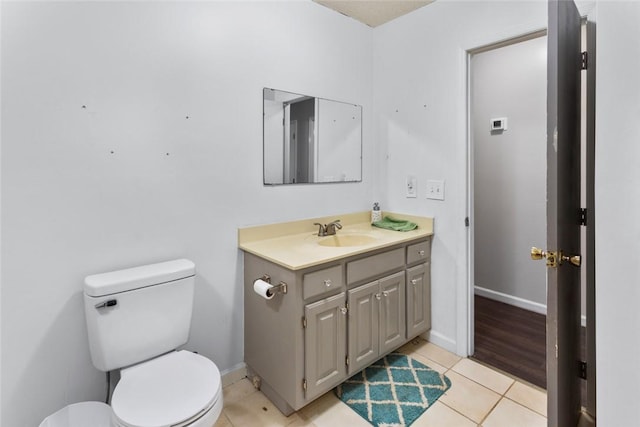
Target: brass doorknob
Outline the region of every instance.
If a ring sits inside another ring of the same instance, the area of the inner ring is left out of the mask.
[[[562,255],[561,259],[563,262],[566,261],[570,262],[573,265],[579,267],[581,266],[581,256],[579,255],[570,256]]]
[[[547,266],[552,267],[556,267],[564,262],[568,262],[575,266],[580,267],[581,265],[581,255],[568,256],[564,255],[562,251],[555,252],[553,251],[545,251],[536,247],[532,247],[530,253],[532,260],[537,260],[546,259]]]
[[[532,247],[531,250],[531,258],[534,260],[540,260],[546,257],[546,254],[543,250],[536,247]]]

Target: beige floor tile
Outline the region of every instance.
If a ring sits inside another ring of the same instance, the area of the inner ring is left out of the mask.
[[[498,404],[482,423],[482,427],[546,427],[547,423],[546,418],[531,410],[508,399],[504,398]]]
[[[430,359],[415,351],[410,351],[412,349],[404,350],[402,348],[397,351],[411,357],[426,365],[439,373],[445,373],[448,369],[448,368]]]
[[[224,388],[223,389],[224,404],[225,408],[228,404],[234,403],[258,391],[249,380],[245,378],[235,383]]]
[[[504,396],[542,415],[546,417],[547,415],[547,396],[546,392],[522,383],[516,381]]]
[[[300,416],[296,413],[286,417],[260,392],[254,392],[241,399],[229,403],[225,402],[224,408],[224,412],[234,427],[276,427],[287,426],[295,422],[301,422]]]
[[[213,427],[232,427],[232,425],[224,413],[225,412],[222,412]]]
[[[446,375],[451,380],[452,384],[451,388],[440,397],[439,401],[479,424],[500,399],[500,395],[455,372],[450,370]]]
[[[513,379],[491,369],[467,358],[461,360],[452,367],[452,370],[488,388],[500,394],[504,394],[514,382]]]
[[[421,339],[411,341],[401,348],[402,352],[405,354],[411,354],[413,351],[426,357],[447,368],[450,368],[458,362],[461,358],[453,353],[431,343]]]
[[[438,401],[437,401],[431,406],[412,424],[412,427],[476,427],[477,424],[464,416]]]
[[[334,393],[330,391],[315,401],[300,410],[298,413],[303,421],[309,422],[318,427],[333,427],[338,426],[361,427],[370,427],[371,425],[348,406],[337,398]]]

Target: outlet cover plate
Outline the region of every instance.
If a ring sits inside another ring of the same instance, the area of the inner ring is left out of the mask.
[[[439,200],[444,200],[444,194],[445,184],[444,180],[427,180],[427,192],[426,196],[428,199]]]
[[[408,175],[407,177],[406,184],[406,197],[409,198],[416,198],[417,196],[417,181],[416,177],[412,175]]]

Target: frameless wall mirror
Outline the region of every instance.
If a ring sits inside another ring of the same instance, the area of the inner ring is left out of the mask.
[[[264,185],[341,182],[360,182],[362,173],[362,106],[266,88],[263,88],[263,115]]]

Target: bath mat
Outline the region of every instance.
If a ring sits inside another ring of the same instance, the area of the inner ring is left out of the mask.
[[[362,417],[376,427],[409,426],[451,386],[451,382],[446,376],[435,371],[415,359],[400,353],[391,353],[349,379],[335,389],[336,395]]]

